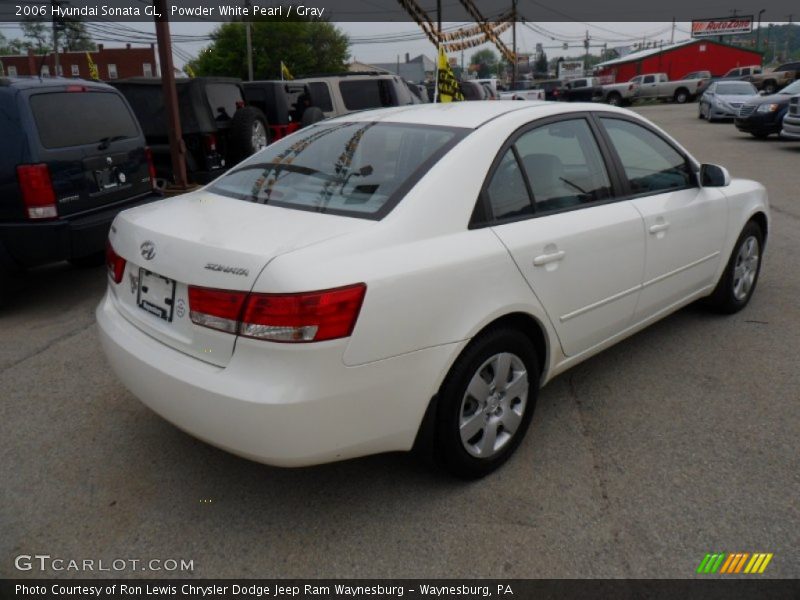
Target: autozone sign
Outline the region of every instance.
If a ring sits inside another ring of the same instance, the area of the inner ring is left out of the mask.
[[[753,16],[747,16],[745,17],[727,18],[700,20],[696,20],[692,22],[692,38],[698,38],[724,35],[743,34],[752,32]]]

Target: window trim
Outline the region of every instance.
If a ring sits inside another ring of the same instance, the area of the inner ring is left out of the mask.
[[[469,230],[495,226],[579,210],[583,210],[616,202],[625,199],[620,194],[626,190],[617,170],[617,165],[607,147],[606,141],[593,118],[594,111],[579,111],[549,116],[529,122],[519,127],[506,139],[493,160],[481,187],[468,227]],[[610,183],[611,195],[606,199],[590,203],[545,211],[537,210],[527,173],[522,166],[515,146],[518,139],[530,131],[555,123],[573,120],[584,120],[597,146]],[[514,156],[523,176],[532,206],[532,214],[518,216],[502,219],[496,219],[493,213],[488,192],[488,186],[509,148],[513,148]],[[485,219],[479,220],[478,215],[483,215]],[[479,209],[478,204],[482,205]]]
[[[597,112],[592,115],[600,134],[604,138],[607,151],[615,166],[623,193],[619,200],[627,200],[693,189],[702,187],[699,180],[700,165],[684,151],[678,147],[650,124],[628,115],[608,112]],[[622,162],[611,139],[602,122],[603,118],[625,121],[643,128],[660,139],[682,157],[690,172],[693,177],[694,182],[686,186],[653,192],[648,192],[633,193]]]

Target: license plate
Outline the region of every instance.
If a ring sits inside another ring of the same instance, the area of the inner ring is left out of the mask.
[[[117,187],[119,182],[114,172],[110,169],[106,169],[102,170],[97,170],[94,172],[97,185],[99,190],[105,190]]]
[[[176,285],[175,281],[144,269],[140,267],[137,297],[137,305],[142,309],[168,322],[172,322],[175,302],[175,291]]]

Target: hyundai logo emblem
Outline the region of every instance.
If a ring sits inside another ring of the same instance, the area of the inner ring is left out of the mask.
[[[155,244],[151,241],[146,241],[141,244],[140,249],[142,257],[146,260],[152,260],[156,254]]]

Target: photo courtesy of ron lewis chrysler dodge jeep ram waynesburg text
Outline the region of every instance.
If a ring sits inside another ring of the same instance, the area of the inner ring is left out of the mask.
[[[515,451],[528,427],[540,386],[572,366],[689,303],[702,298],[715,310],[729,314],[745,307],[755,289],[770,223],[766,190],[756,182],[731,178],[723,167],[699,164],[675,139],[640,116],[623,109],[595,104],[498,101],[398,107],[359,113],[319,122],[263,149],[200,191],[122,212],[113,223],[108,246],[108,289],[96,312],[103,346],[114,371],[131,392],[160,415],[198,438],[242,456],[278,466],[308,465],[382,452],[427,448],[451,473],[477,478],[494,470]]]

